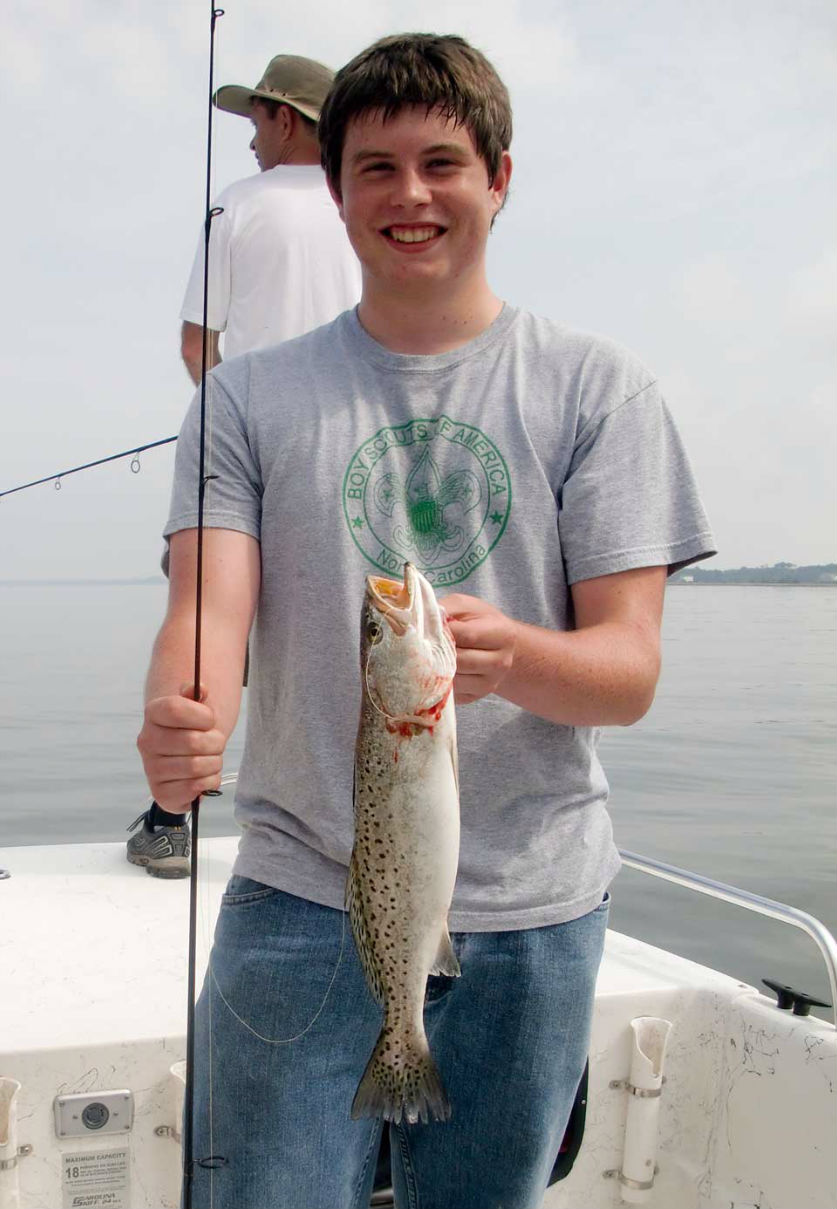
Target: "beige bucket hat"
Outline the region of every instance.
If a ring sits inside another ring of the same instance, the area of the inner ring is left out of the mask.
[[[263,76],[255,86],[231,85],[222,86],[215,92],[213,100],[218,109],[243,116],[249,116],[253,97],[289,105],[307,117],[315,121],[319,119],[320,110],[334,78],[334,72],[323,64],[307,58],[291,55],[278,55],[271,60]]]

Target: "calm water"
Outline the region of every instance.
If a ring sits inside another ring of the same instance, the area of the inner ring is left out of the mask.
[[[835,652],[837,591],[829,588],[735,587],[671,587],[666,602],[664,671],[655,705],[647,718],[633,728],[607,730],[601,750],[611,783],[611,808],[618,844],[808,910],[837,932],[835,785],[837,781],[837,662]],[[141,684],[154,634],[162,617],[166,589],[162,586],[0,586],[3,651],[0,665],[0,845],[125,840],[125,827],[143,808],[146,791],[134,745],[141,709]],[[799,932],[626,869],[615,884],[611,925],[756,983],[765,975],[827,997],[827,981],[815,946]],[[201,815],[205,834],[233,833],[230,796],[208,802]],[[237,767],[243,738],[240,727],[231,743],[228,769]]]

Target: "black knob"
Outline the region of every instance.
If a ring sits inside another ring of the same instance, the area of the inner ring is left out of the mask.
[[[791,987],[787,985],[781,984],[769,979],[762,979],[762,983],[772,990],[777,994],[777,1007],[783,1010],[790,1009],[793,1005],[796,995],[796,991]]]
[[[777,994],[777,1007],[783,1010],[792,1009],[794,1015],[805,1016],[809,1015],[812,1006],[831,1007],[830,1003],[818,999],[802,991],[798,991],[789,985],[781,984],[769,979],[762,979],[763,984],[772,990]]]
[[[85,1107],[81,1116],[82,1122],[88,1130],[97,1130],[103,1128],[110,1116],[109,1110],[103,1103],[97,1102],[92,1102]]]
[[[794,997],[793,1014],[800,1016],[808,1016],[812,1006],[831,1007],[830,1003],[818,999],[803,992],[796,992]]]

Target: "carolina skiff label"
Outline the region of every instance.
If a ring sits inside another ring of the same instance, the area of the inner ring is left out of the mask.
[[[63,1209],[130,1209],[129,1198],[129,1152],[127,1148],[115,1150],[64,1154],[62,1162]]]
[[[435,587],[461,583],[483,562],[505,531],[511,507],[511,483],[507,463],[494,443],[476,427],[442,416],[434,420],[424,419],[381,429],[356,450],[345,473],[343,488],[344,516],[353,539],[368,560],[385,573],[400,575],[406,560],[412,561]]]

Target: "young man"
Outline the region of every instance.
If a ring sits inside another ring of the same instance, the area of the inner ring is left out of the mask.
[[[316,121],[335,74],[331,69],[311,59],[290,55],[274,56],[256,87],[225,85],[214,94],[216,107],[250,119],[253,130],[251,145],[261,172],[225,188],[215,204],[223,211],[212,221],[210,246],[207,348],[209,368],[220,363],[219,335],[223,332],[225,358],[277,344],[328,322],[357,303],[360,296],[360,267],[331,199],[320,160]],[[156,878],[188,877],[191,842],[186,814],[165,811],[155,802],[129,826],[134,833],[127,843],[126,858]],[[181,354],[193,382],[199,383],[202,365],[204,238],[201,234],[182,309]]]
[[[153,794],[171,810],[219,782],[223,750],[237,714],[245,640],[254,614],[255,669],[236,807],[244,835],[217,929],[210,974],[198,1008],[195,1156],[223,1155],[223,1168],[196,1168],[195,1204],[244,1209],[367,1207],[382,1122],[350,1119],[350,1106],[381,1023],[347,933],[342,907],[352,836],[352,763],[358,704],[357,622],[367,572],[400,574],[405,558],[415,562],[445,598],[456,643],[462,839],[450,925],[463,976],[430,978],[424,1021],[453,1108],[450,1122],[389,1127],[397,1203],[432,1209],[534,1209],[541,1201],[585,1062],[593,992],[607,921],[607,888],[619,865],[605,806],[607,784],[595,754],[597,727],[636,721],[651,704],[659,669],[659,631],[666,571],[711,553],[711,538],[678,437],[650,373],[617,346],[517,311],[493,295],[484,273],[486,242],[509,185],[511,117],[506,90],[484,57],[455,36],[405,35],[380,41],[340,71],[321,115],[320,136],[329,183],[364,272],[359,309],[296,341],[228,363],[213,374],[213,479],[207,515],[203,645],[205,702],[189,700],[194,618],[196,414],[192,409],[181,436],[170,521],[170,607],[152,659],[140,747]]]
[[[333,70],[311,59],[293,55],[275,55],[257,86],[227,85],[218,89],[213,100],[219,109],[250,119],[253,135],[250,145],[258,163],[259,174],[234,183],[222,192],[215,204],[224,211],[213,220],[211,229],[208,328],[210,367],[220,361],[219,333],[224,333],[224,356],[228,358],[279,343],[326,323],[357,302],[360,295],[360,268],[330,201],[320,161],[317,127],[320,109],[333,80]],[[203,303],[204,238],[201,234],[181,313],[181,352],[194,383],[200,380]]]

